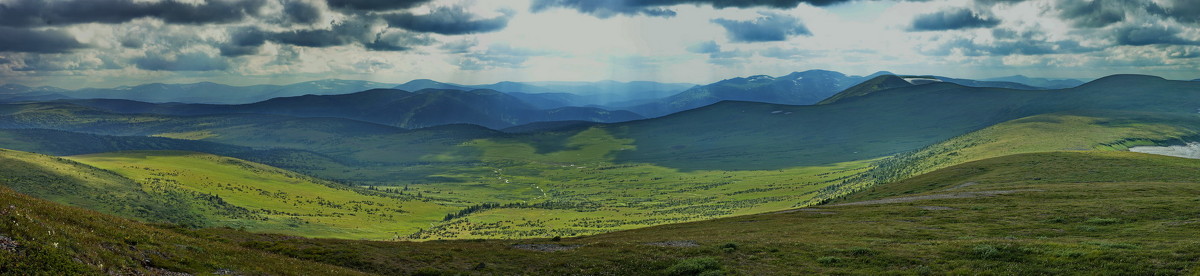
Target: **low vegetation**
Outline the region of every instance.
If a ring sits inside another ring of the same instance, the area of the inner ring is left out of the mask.
[[[434,272],[449,274],[570,274],[574,273],[660,275],[702,275],[858,274],[885,275],[930,274],[1192,274],[1200,272],[1200,243],[1193,238],[1200,229],[1200,219],[1193,211],[1200,206],[1200,161],[1125,152],[1054,152],[1004,156],[945,168],[900,182],[875,187],[875,193],[841,200],[833,204],[779,212],[658,226],[583,237],[528,240],[472,240],[421,242],[364,242],[329,239],[300,239],[219,229],[188,232],[199,237],[228,239],[247,247],[308,260],[321,261],[383,274]],[[567,248],[559,251],[538,251],[523,248]],[[936,195],[965,194],[974,196],[936,198]],[[880,199],[864,204],[838,205]]]

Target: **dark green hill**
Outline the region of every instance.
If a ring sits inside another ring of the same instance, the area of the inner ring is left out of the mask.
[[[820,105],[834,103],[842,100],[865,96],[871,93],[889,89],[912,86],[915,85],[900,77],[893,75],[882,75],[863,82],[859,84],[844,90],[818,103]]]
[[[844,103],[810,106],[795,106],[740,102],[724,102],[659,118],[604,126],[620,137],[633,139],[637,150],[623,151],[616,155],[619,162],[648,162],[681,169],[760,169],[818,165],[875,158],[915,149],[1005,121],[1033,115],[1075,110],[1118,110],[1194,114],[1200,100],[1200,85],[1194,82],[1170,81],[1155,77],[1119,75],[1100,79],[1076,88],[1060,90],[1022,90],[967,87],[950,83],[937,83],[892,89],[885,93],[875,93]]]

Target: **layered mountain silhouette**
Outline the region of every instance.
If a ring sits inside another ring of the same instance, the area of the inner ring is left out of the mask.
[[[470,90],[426,89],[415,92],[392,89],[373,89],[356,93],[337,95],[310,95],[276,98],[256,103],[235,105],[189,104],[170,103],[159,104],[122,100],[72,100],[68,102],[116,113],[147,113],[173,115],[203,115],[243,113],[284,115],[302,117],[330,117],[351,119],[405,128],[418,128],[459,123],[474,124],[497,129],[535,122],[576,120],[600,122],[616,122],[642,119],[639,115],[626,111],[612,111],[591,107],[562,107],[542,110],[511,95],[491,90]]]
[[[1075,87],[1086,82],[1074,79],[1059,79],[1037,78],[1033,78],[1022,75],[1014,75],[1012,76],[984,79],[986,81],[1010,82],[1022,84],[1035,87],[1039,87],[1049,89],[1058,89]]]

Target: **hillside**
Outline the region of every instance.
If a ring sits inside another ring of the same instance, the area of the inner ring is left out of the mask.
[[[881,75],[846,89],[817,103],[818,105],[829,104],[848,99],[860,97],[876,92],[889,89],[913,86],[914,84],[898,76],[892,75]]]
[[[0,274],[13,275],[77,275],[88,274],[169,275],[173,273],[210,274],[267,274],[354,275],[363,273],[349,269],[308,261],[303,261],[248,249],[207,239],[191,237],[141,223],[78,207],[72,207],[36,198],[13,190],[14,185],[55,185],[41,189],[67,191],[84,193],[99,186],[99,193],[86,193],[88,197],[121,200],[131,194],[116,195],[122,189],[120,181],[110,182],[112,176],[100,171],[78,170],[78,166],[48,157],[0,151],[5,166],[0,167],[5,177],[0,183],[0,202],[4,203],[0,210]],[[146,206],[127,205],[139,208],[133,212],[157,212],[173,209],[172,205],[159,201],[160,205]],[[120,206],[111,201],[105,202],[113,205],[86,205],[74,200],[58,198],[86,208],[114,211],[104,206]],[[80,179],[54,178],[62,173],[85,178]],[[20,175],[35,177],[22,180]]]
[[[339,240],[300,240],[214,229],[198,236],[231,238],[246,246],[290,256],[359,268],[367,271],[391,274],[426,272],[496,274],[567,274],[583,271],[600,274],[660,274],[693,275],[710,270],[742,275],[819,274],[889,274],[900,272],[939,274],[971,273],[976,274],[1196,274],[1195,260],[1200,257],[1200,245],[1191,239],[1197,234],[1194,210],[1200,207],[1200,176],[1192,172],[1200,168],[1200,161],[1125,152],[1053,152],[1015,155],[977,161],[946,168],[900,182],[876,187],[877,194],[846,199],[838,204],[696,222],[658,226],[578,238],[408,243],[363,242]],[[448,258],[421,257],[453,251]]]
[[[316,237],[384,239],[393,238],[399,233],[410,233],[440,218],[452,208],[426,202],[416,196],[350,187],[308,177],[288,171],[237,159],[198,153],[169,151],[133,151],[73,156],[69,159],[114,173],[136,182],[141,190],[153,194],[192,196],[174,204],[200,214],[204,220],[201,225],[234,227],[256,232],[280,233]]]
[[[942,168],[972,161],[1016,154],[1061,151],[1124,151],[1134,146],[1145,145],[1179,144],[1196,139],[1200,134],[1200,116],[1193,114],[1102,111],[1091,110],[1036,115],[1006,122],[963,135],[916,150],[895,155],[876,162],[874,168],[856,177],[856,182],[865,185],[893,182]],[[843,185],[838,193],[845,194],[856,189]],[[834,198],[834,189],[821,191]]]
[[[264,273],[349,274],[353,271],[278,257],[274,254],[384,274],[567,274],[585,270],[590,273],[691,275],[703,272],[729,274],[882,274],[901,270],[932,274],[975,273],[1068,274],[1076,273],[1163,274],[1196,273],[1195,259],[1200,257],[1200,244],[1189,242],[1197,230],[1193,210],[1200,207],[1200,176],[1190,172],[1200,169],[1200,161],[1124,152],[1050,152],[992,158],[949,167],[899,182],[876,187],[876,193],[843,199],[835,204],[787,211],[660,226],[577,238],[525,240],[488,240],[421,242],[381,242],[328,239],[301,239],[276,235],[257,235],[226,228],[162,230],[96,213],[37,200],[0,187],[0,198],[12,205],[1,212],[0,233],[7,247],[0,248],[0,266],[8,271],[57,271],[67,273],[100,269],[70,261],[74,257],[89,263],[102,263],[111,271],[151,271]],[[214,242],[218,240],[269,253],[256,252]],[[148,262],[134,262],[132,256],[149,256]],[[103,244],[129,244],[133,246],[107,247]],[[11,223],[26,220],[38,223]]]

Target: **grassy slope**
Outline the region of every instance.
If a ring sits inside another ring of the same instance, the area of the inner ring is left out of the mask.
[[[233,210],[210,210],[203,212],[209,225],[238,227],[253,231],[280,233],[318,237],[386,239],[415,231],[420,226],[436,221],[452,209],[411,197],[346,187],[275,168],[232,158],[189,152],[159,151],[134,151],[76,156],[69,159],[111,171],[138,182],[143,191],[153,194],[180,192],[198,195],[196,205],[206,204],[205,199],[233,206]]]
[[[66,206],[31,197],[4,187],[0,188],[0,245],[0,274],[7,275],[167,275],[171,272],[182,272],[196,274],[214,274],[219,273],[253,275],[260,274],[289,275],[354,275],[363,273],[339,267],[289,258],[247,249],[207,239],[194,238],[132,221],[79,208]]]
[[[1193,238],[1200,234],[1200,219],[1195,212],[1200,205],[1200,161],[1125,152],[1054,152],[1015,155],[969,162],[875,189],[897,197],[1005,190],[1018,190],[1009,194],[963,198],[936,199],[873,205],[824,206],[781,213],[752,215],[681,224],[673,224],[563,240],[454,241],[415,243],[358,242],[339,240],[299,240],[221,230],[205,230],[195,236],[237,239],[244,245],[286,255],[386,273],[406,273],[441,270],[475,274],[613,274],[670,275],[674,272],[716,270],[748,275],[813,274],[861,274],[884,275],[927,274],[1200,274],[1200,243]],[[515,244],[550,244],[581,247],[557,252],[539,252],[515,249]],[[650,242],[695,242],[696,247],[662,247]],[[853,198],[859,200],[881,198],[878,194]]]
[[[961,163],[1013,154],[1070,150],[1097,150],[1102,151],[1125,150],[1132,146],[1177,143],[1200,136],[1200,116],[1192,114],[1108,111],[1093,110],[1037,115],[1006,122],[913,151],[886,158],[876,163],[876,167],[859,177],[856,182],[867,184],[891,182]],[[836,192],[843,194],[850,192],[853,188]]]
[[[199,212],[179,205],[178,201],[191,199],[186,194],[170,193],[151,194],[144,192],[138,184],[113,172],[99,169],[61,158],[31,153],[0,149],[0,184],[16,191],[40,198],[115,215],[140,219],[151,222],[160,222],[196,226],[205,226],[205,220]]]

